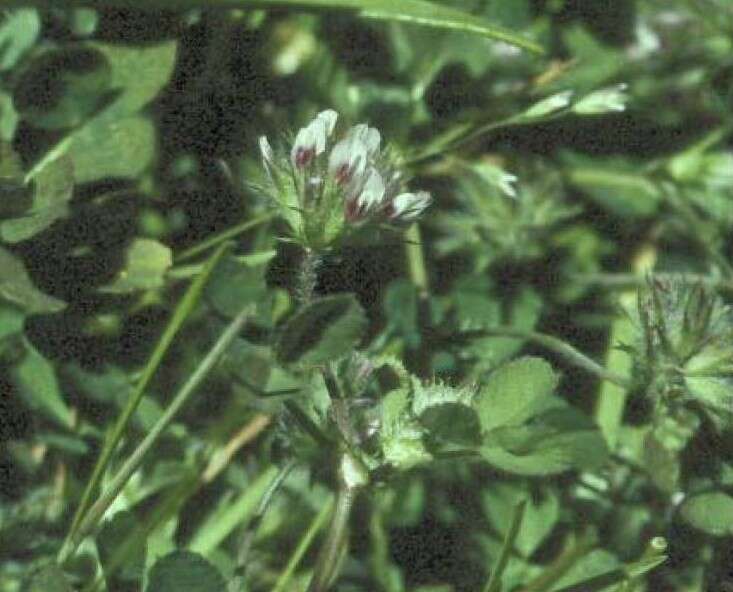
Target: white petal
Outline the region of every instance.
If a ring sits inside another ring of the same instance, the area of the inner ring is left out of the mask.
[[[259,139],[259,146],[261,154],[263,160],[266,164],[271,165],[274,159],[274,153],[272,148],[266,136],[261,136]]]
[[[357,124],[348,131],[347,136],[357,138],[365,145],[370,156],[374,156],[378,153],[381,141],[381,137],[379,131],[375,128],[370,127],[366,124]]]
[[[385,191],[385,187],[384,182],[380,174],[372,167],[368,173],[362,190],[358,198],[359,204],[367,210],[371,209],[382,201]]]
[[[332,134],[335,127],[338,116],[337,112],[333,110],[329,109],[321,112],[317,115],[317,119],[321,120],[325,125],[326,132],[329,137]]]
[[[293,166],[297,168],[297,158],[300,153],[315,150],[315,139],[313,130],[310,125],[300,129],[297,134],[291,151],[291,162]]]
[[[331,151],[329,158],[329,163],[328,167],[329,173],[333,176],[340,174],[345,167],[348,172],[347,178],[351,178],[361,175],[366,167],[367,155],[367,150],[365,145],[358,138],[352,137],[347,137],[336,144]]]

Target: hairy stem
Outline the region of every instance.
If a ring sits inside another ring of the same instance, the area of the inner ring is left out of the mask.
[[[630,389],[632,385],[628,378],[617,374],[605,368],[569,344],[556,337],[536,332],[519,330],[509,327],[495,327],[466,332],[462,335],[481,337],[493,336],[515,338],[531,341],[560,355],[576,366],[580,367],[604,380],[611,382],[625,389]]]

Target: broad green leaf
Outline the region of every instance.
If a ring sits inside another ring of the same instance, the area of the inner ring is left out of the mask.
[[[58,312],[64,309],[66,305],[63,301],[47,295],[39,291],[33,284],[23,263],[17,258],[4,248],[0,247],[0,298],[10,302],[28,314],[37,314]]]
[[[116,279],[109,285],[101,288],[102,291],[114,293],[128,293],[140,290],[147,290],[160,288],[165,285],[165,274],[172,264],[172,250],[155,240],[143,238],[137,238],[127,249],[125,266]]]
[[[0,303],[0,344],[4,337],[20,333],[23,329],[25,315],[16,307]]]
[[[35,174],[34,183],[33,207],[21,217],[3,221],[0,225],[0,234],[5,241],[12,243],[28,239],[52,225],[57,220],[67,216],[69,211],[68,204],[72,196],[74,183],[72,162],[66,155],[49,161]]]
[[[685,500],[680,511],[683,518],[690,524],[708,534],[716,536],[728,536],[733,535],[733,496],[720,491],[713,491],[694,495]]]
[[[567,589],[573,589],[578,592],[610,592],[615,589],[610,586],[616,584],[624,578],[624,573],[617,558],[609,552],[603,549],[595,549],[575,562],[550,589],[555,592]],[[601,584],[596,583],[596,578],[602,578]]]
[[[108,589],[114,589],[116,583],[121,580],[127,582],[138,582],[142,580],[146,558],[146,545],[142,525],[131,511],[124,510],[116,513],[110,519],[105,521],[95,539],[99,550],[100,560],[106,576]]]
[[[550,475],[573,469],[584,470],[598,470],[607,459],[608,451],[604,439],[593,423],[579,411],[566,404],[560,399],[553,397],[553,407],[535,418],[529,423],[519,426],[515,425],[496,429],[485,435],[484,445],[479,449],[483,458],[491,464],[508,472],[526,475]]]
[[[276,344],[276,349],[279,359],[286,364],[299,363],[309,365],[316,365],[337,359],[353,350],[362,338],[366,323],[364,311],[353,295],[337,295],[317,299],[307,305],[284,325]]]
[[[0,15],[0,72],[8,70],[15,66],[18,61],[27,50],[31,48],[36,41],[40,32],[41,22],[38,13],[35,9],[4,10]]]
[[[226,583],[220,572],[201,555],[187,551],[177,550],[159,559],[150,570],[146,592],[226,592]]]
[[[477,394],[475,403],[478,411],[482,429],[486,432],[500,427],[520,424],[546,408],[546,399],[551,396],[558,383],[558,377],[549,364],[541,358],[525,357],[502,366],[493,372]]]
[[[176,42],[166,42],[159,45],[137,48],[127,48],[116,45],[96,44],[89,45],[105,56],[110,66],[110,88],[120,93],[110,105],[69,136],[70,141],[67,150],[73,161],[76,181],[80,183],[95,181],[106,177],[136,178],[152,163],[155,153],[156,139],[155,128],[148,118],[137,114],[139,110],[152,100],[169,80],[175,60]]]
[[[261,303],[267,301],[267,289],[265,281],[265,263],[275,255],[275,251],[269,251],[266,259],[251,262],[241,257],[227,257],[215,270],[205,292],[205,297],[215,310],[227,317],[234,317],[246,302]]]
[[[514,541],[514,546],[524,557],[529,558],[553,530],[560,517],[560,505],[558,497],[554,489],[549,488],[537,497],[531,497],[526,506],[522,527]],[[527,496],[528,487],[509,482],[499,482],[484,490],[482,499],[484,511],[491,523],[498,532],[503,534],[507,532],[511,523],[512,509],[521,498]]]
[[[156,142],[155,128],[149,119],[143,116],[134,116],[118,119],[111,119],[105,112],[91,120],[79,130],[73,133],[67,152],[73,161],[75,178],[78,183],[92,182],[106,177],[119,178],[136,178],[147,169],[154,159]]]
[[[32,575],[27,583],[23,588],[24,592],[73,592],[73,589],[62,569],[55,564],[51,563],[38,569]]]
[[[103,54],[91,48],[77,46],[47,52],[39,56],[23,74],[14,90],[14,105],[21,116],[34,126],[54,130],[74,127],[81,124],[102,107],[104,102],[110,95],[111,69]]]
[[[51,363],[42,356],[31,344],[26,342],[26,352],[21,361],[13,367],[11,375],[20,395],[28,406],[32,409],[42,413],[60,425],[67,428],[72,425],[72,412],[65,402],[60,390],[55,371]]]
[[[104,117],[114,119],[137,112],[155,98],[170,79],[176,59],[177,45],[175,41],[167,41],[157,45],[132,47],[113,44],[94,43],[90,46],[103,54],[110,64],[111,74],[110,86],[121,93],[105,111]]]

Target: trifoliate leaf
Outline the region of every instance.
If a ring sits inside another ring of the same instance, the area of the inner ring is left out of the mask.
[[[166,272],[172,265],[172,250],[161,243],[151,239],[138,238],[134,240],[127,250],[125,267],[120,273],[115,281],[106,287],[101,288],[102,291],[116,293],[127,293],[139,290],[149,290],[163,287]]]
[[[362,308],[353,295],[337,295],[317,299],[307,305],[285,324],[276,344],[277,355],[284,364],[298,363],[308,365],[316,365],[337,359],[352,351],[361,339],[366,325],[366,318]]]
[[[691,525],[709,534],[716,536],[728,536],[733,535],[733,496],[720,491],[713,491],[692,496],[683,503],[680,510],[683,518]]]
[[[134,116],[111,120],[106,111],[101,115],[96,117],[72,135],[67,152],[73,161],[75,176],[78,183],[92,182],[106,177],[119,178],[135,178],[148,168],[154,158],[156,141],[155,128],[149,119],[143,116]]]
[[[559,473],[569,469],[596,470],[606,461],[608,450],[605,441],[595,425],[579,411],[568,405],[558,398],[550,397],[553,401],[551,408],[524,425],[498,428],[486,434],[480,452],[484,459],[493,465],[509,472],[526,475],[546,475]]]
[[[201,555],[187,551],[177,550],[159,559],[150,570],[146,592],[226,592],[226,583],[220,572]]]
[[[539,357],[524,357],[496,369],[476,395],[476,405],[482,429],[488,431],[504,426],[518,425],[545,409],[549,398],[558,384],[558,378],[550,365]]]

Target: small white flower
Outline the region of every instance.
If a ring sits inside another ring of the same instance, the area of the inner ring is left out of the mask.
[[[536,103],[527,109],[522,116],[533,119],[543,117],[568,106],[573,93],[572,89],[555,94]]]
[[[388,206],[387,214],[390,220],[395,221],[409,222],[414,220],[419,217],[422,213],[430,204],[432,199],[429,193],[424,191],[420,191],[416,193],[403,193],[395,197]]]
[[[379,132],[376,128],[370,127],[366,124],[357,124],[350,129],[347,133],[347,137],[354,137],[358,139],[366,146],[369,156],[374,157],[379,152],[381,140],[381,136]]]
[[[318,114],[314,120],[305,127],[300,129],[295,139],[291,152],[291,163],[296,169],[301,169],[309,165],[315,157],[325,152],[327,140],[333,131],[337,120],[337,115],[335,111],[331,110],[327,110]]]
[[[593,92],[580,99],[572,108],[575,113],[585,115],[600,114],[608,112],[619,112],[624,111],[629,97],[626,93],[627,85],[623,83],[617,85]]]
[[[365,169],[367,164],[368,151],[366,145],[356,136],[347,137],[336,144],[330,153],[328,167],[329,174],[333,176],[339,185],[345,185],[353,179],[361,176]]]
[[[259,145],[262,158],[267,167],[272,166],[274,159],[274,152],[266,136],[261,136],[259,139]]]
[[[369,215],[383,200],[385,193],[385,185],[382,177],[376,169],[372,167],[360,178],[354,180],[348,190],[345,206],[345,216],[348,222],[355,222]]]
[[[476,171],[485,181],[494,186],[509,197],[516,198],[517,196],[515,185],[518,179],[516,176],[489,162],[483,162],[476,166]]]

